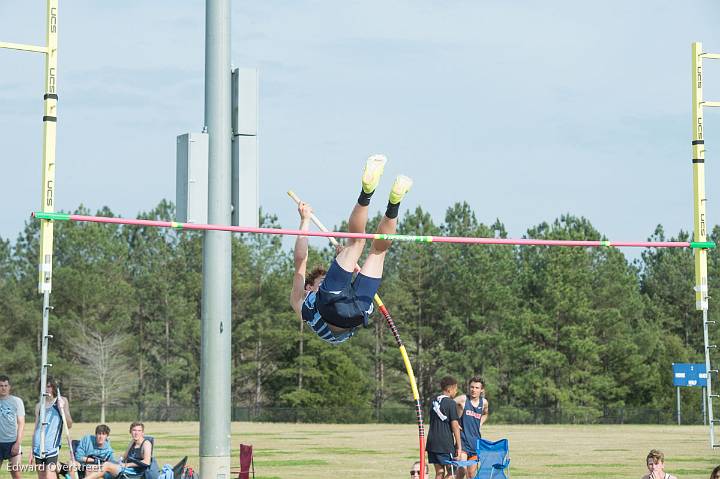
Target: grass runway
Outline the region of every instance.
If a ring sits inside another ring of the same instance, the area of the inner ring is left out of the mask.
[[[653,448],[661,449],[666,454],[666,470],[680,479],[707,479],[713,467],[720,464],[720,451],[710,451],[707,428],[702,426],[640,425],[607,426],[535,425],[487,425],[484,429],[484,437],[492,440],[506,437],[510,440],[511,474],[512,479],[589,478],[639,478],[647,471],[644,465],[646,453]],[[407,478],[410,467],[417,456],[417,428],[413,425],[365,424],[361,425],[272,423],[232,423],[232,467],[238,468],[239,443],[253,444],[255,452],[256,479],[301,479],[337,477],[348,479],[376,477],[389,478]],[[199,423],[175,423],[147,422],[145,433],[156,437],[156,456],[160,465],[167,463],[173,464],[185,455],[189,456],[188,465],[198,467]],[[115,451],[123,450],[130,441],[127,423],[111,423],[111,440]],[[76,438],[94,431],[95,424],[74,424],[71,437]],[[27,424],[23,450],[29,451],[33,424]],[[62,450],[61,460],[66,460],[68,451]],[[9,474],[3,470],[0,477]]]

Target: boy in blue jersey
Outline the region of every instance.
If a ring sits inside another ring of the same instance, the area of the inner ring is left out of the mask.
[[[385,257],[392,241],[373,239],[366,261],[354,279],[353,274],[365,246],[365,239],[348,239],[346,246],[340,250],[329,269],[316,268],[306,277],[308,250],[308,236],[297,236],[294,252],[295,271],[290,299],[292,307],[316,334],[325,341],[332,344],[339,344],[351,338],[360,326],[367,325],[369,315],[373,309],[373,298],[380,285]],[[378,184],[387,160],[384,155],[373,155],[368,158],[362,178],[362,189],[348,221],[350,233],[365,233],[370,200]],[[412,185],[412,180],[400,174],[393,184],[385,214],[377,228],[378,234],[394,234],[396,230],[399,204]],[[297,206],[301,221],[299,230],[309,231],[312,214],[311,206],[302,202]]]
[[[63,424],[63,415],[69,430],[73,423],[67,398],[60,396],[58,382],[49,376],[46,381],[46,395],[42,403],[38,403],[35,408],[35,429],[32,441],[32,455],[30,459],[31,463],[37,466],[38,479],[55,479],[56,471],[59,467],[59,452],[62,444]],[[45,407],[45,426],[43,429],[40,419],[40,407]]]
[[[481,428],[487,419],[488,415],[488,402],[484,397],[485,390],[484,381],[480,376],[474,376],[468,382],[468,394],[455,397],[455,401],[457,406],[457,411],[460,418],[462,452],[461,453],[461,460],[477,460],[476,446],[477,440],[481,438]],[[467,467],[467,477],[472,479],[475,475],[477,470],[477,464]],[[463,479],[465,476],[465,471],[463,467],[458,470],[457,479]]]

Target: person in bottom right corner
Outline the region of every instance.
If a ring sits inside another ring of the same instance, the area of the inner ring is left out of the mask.
[[[664,471],[665,464],[664,463],[664,453],[656,449],[652,449],[648,454],[646,460],[646,465],[649,472],[642,477],[642,479],[677,479],[677,477]]]
[[[712,471],[710,475],[710,479],[720,479],[720,465],[717,465]]]

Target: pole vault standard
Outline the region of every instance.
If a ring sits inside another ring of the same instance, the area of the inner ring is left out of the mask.
[[[707,226],[705,184],[705,152],[703,126],[703,107],[720,107],[720,101],[704,101],[703,96],[703,59],[720,59],[720,54],[703,53],[701,42],[692,43],[692,120],[693,124],[692,149],[694,208],[694,240],[700,242],[707,241]],[[702,311],[705,360],[707,379],[706,393],[702,403],[707,405],[710,442],[711,449],[720,447],[715,438],[715,426],[719,421],[713,417],[713,398],[718,398],[717,394],[712,394],[712,374],[718,374],[718,369],[711,368],[710,351],[718,346],[710,343],[709,324],[716,322],[708,320],[709,295],[708,288],[707,263],[707,251],[703,249],[694,250],[695,260],[695,282],[696,310]]]
[[[406,369],[412,392],[416,405],[416,415],[418,430],[420,458],[420,479],[425,479],[425,436],[422,412],[422,407],[417,386],[416,378],[405,347],[392,317],[377,292],[374,296],[374,300],[385,320],[395,340],[401,354]],[[311,214],[311,219],[316,226],[323,232],[329,232],[328,228],[319,220],[315,214]],[[293,191],[288,191],[288,195],[293,199],[296,204],[299,204],[301,200]],[[329,237],[330,243],[334,246],[339,246],[339,242],[333,237]],[[356,270],[361,269],[356,264]]]
[[[319,231],[306,231],[294,229],[262,228],[208,224],[198,224],[151,220],[131,219],[45,212],[33,212],[32,216],[41,220],[69,221],[119,224],[150,227],[171,228],[181,230],[227,231],[238,233],[272,234],[277,235],[304,236],[365,239],[374,239],[423,243],[446,243],[496,245],[556,246],[573,247],[624,247],[716,249],[716,242],[710,241],[680,242],[682,241],[638,242],[595,240],[550,240],[470,237],[435,236],[423,236],[392,234],[379,234]]]
[[[47,46],[40,46],[6,42],[0,42],[0,48],[4,48],[45,54],[45,67],[43,129],[41,207],[43,212],[53,212],[55,201],[55,175],[57,108],[58,97],[57,92],[58,18],[58,0],[47,0],[46,25]],[[48,341],[53,337],[49,333],[50,296],[52,287],[53,233],[53,221],[43,220],[40,225],[38,289],[43,296],[42,327],[42,336],[40,366],[40,404],[44,404],[46,393],[46,383],[48,368],[52,366],[48,362]],[[45,414],[45,407],[40,407],[39,418],[41,431],[40,440],[40,455],[45,458],[45,432],[47,424]]]

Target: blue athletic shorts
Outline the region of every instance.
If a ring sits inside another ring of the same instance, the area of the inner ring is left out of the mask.
[[[448,453],[436,453],[428,451],[428,463],[433,464],[448,465],[453,459],[452,454]]]
[[[9,442],[5,443],[0,443],[0,461],[3,461],[11,458],[12,457],[11,450],[15,442]]]
[[[343,328],[352,328],[367,324],[369,315],[373,309],[373,299],[381,282],[381,278],[372,278],[359,273],[353,278],[353,272],[344,270],[335,259],[326,274],[324,279],[319,288],[317,296],[317,308],[325,322]]]

